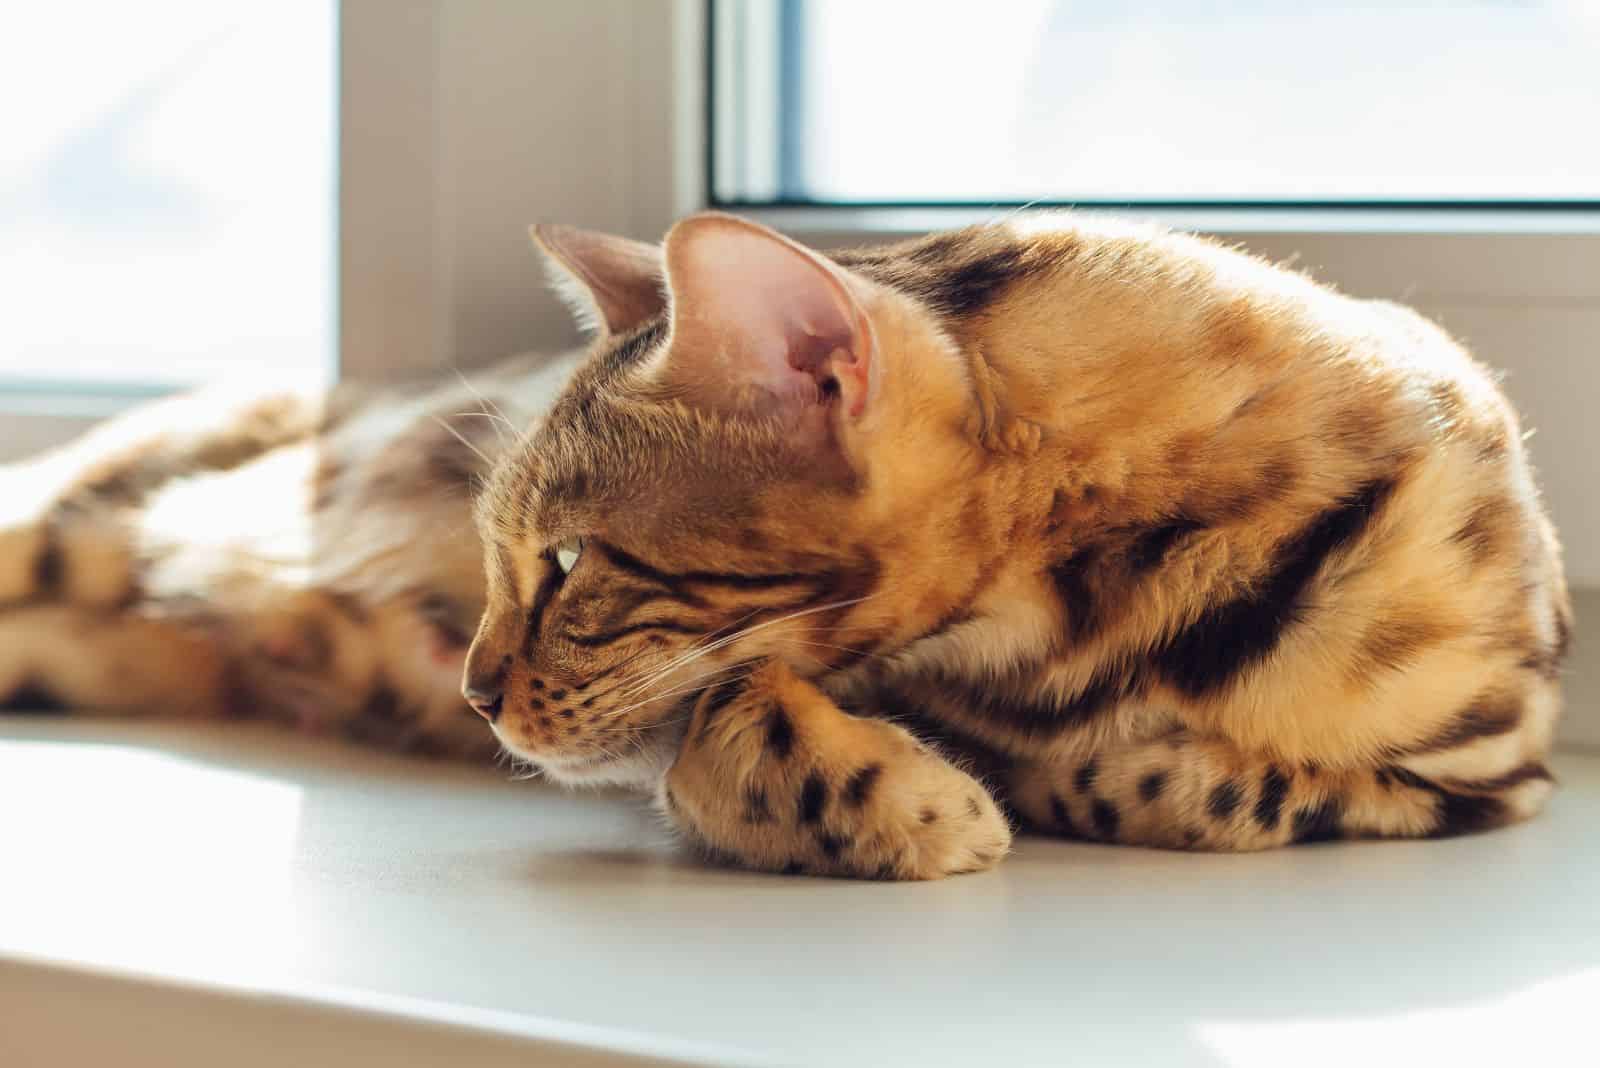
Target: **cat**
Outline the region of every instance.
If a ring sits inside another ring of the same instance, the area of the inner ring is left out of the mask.
[[[596,327],[594,347],[537,427],[499,456],[473,509],[484,552],[488,604],[467,656],[464,694],[506,748],[560,782],[624,784],[653,792],[675,828],[711,855],[759,870],[886,879],[924,879],[990,868],[1009,851],[1014,827],[1124,845],[1239,851],[1339,838],[1445,836],[1499,826],[1537,813],[1554,787],[1547,766],[1572,618],[1555,534],[1539,500],[1515,415],[1490,374],[1435,325],[1396,304],[1357,300],[1207,239],[1084,214],[1030,214],[883,247],[820,254],[750,221],[711,212],[679,221],[659,247],[553,225],[535,231],[569,297]]]
[[[331,391],[214,387],[133,409],[61,449],[0,470],[0,707],[25,712],[74,708],[111,714],[262,717],[411,752],[486,759],[499,748],[460,697],[460,668],[484,601],[481,554],[472,532],[470,494],[499,450],[542,412],[569,371],[573,357],[529,355],[466,379],[387,388],[349,383]]]

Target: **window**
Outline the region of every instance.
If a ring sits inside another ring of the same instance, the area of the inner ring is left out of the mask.
[[[135,4],[56,0],[12,13],[10,31],[0,36],[0,99],[5,99],[4,148],[0,152],[0,291],[6,295],[0,322],[0,390],[8,394],[150,393],[246,371],[288,377],[324,377],[334,368],[335,130],[335,2],[328,0],[267,4],[254,0],[144,0]]]
[[[711,194],[718,204],[984,204],[1032,202],[1121,203],[1555,205],[1600,201],[1600,138],[1587,135],[1600,111],[1600,7],[1585,0],[1413,0],[1342,3],[1248,0],[1214,4],[1183,0],[1007,0],[1001,5],[931,0],[717,0],[712,12]]]

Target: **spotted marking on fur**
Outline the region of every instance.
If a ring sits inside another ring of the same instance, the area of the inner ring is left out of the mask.
[[[1064,798],[1052,792],[1049,802],[1053,819],[1056,826],[1062,833],[1071,836],[1076,836],[1076,830]]]
[[[1146,803],[1154,802],[1161,796],[1168,778],[1168,772],[1161,770],[1149,773],[1140,779],[1138,786],[1138,792],[1141,799]]]
[[[1092,790],[1098,774],[1098,764],[1093,758],[1080,765],[1076,772],[1073,781],[1076,792],[1086,794]]]
[[[1091,807],[1091,818],[1097,832],[1102,838],[1111,839],[1115,837],[1120,821],[1120,815],[1116,807],[1107,800],[1096,798]]]
[[[1272,831],[1278,826],[1282,809],[1287,799],[1291,779],[1276,766],[1270,766],[1264,773],[1253,815],[1256,822],[1264,831]]]
[[[0,701],[0,710],[8,713],[55,714],[67,712],[68,706],[58,696],[37,680],[27,679]]]
[[[1335,799],[1329,798],[1317,805],[1298,809],[1292,820],[1292,840],[1296,843],[1311,843],[1337,840],[1341,835],[1342,805]]]
[[[1235,812],[1242,800],[1241,788],[1234,782],[1229,780],[1216,785],[1210,793],[1207,804],[1207,810],[1214,819],[1220,822],[1226,822]]]
[[[50,597],[58,595],[64,585],[66,568],[66,557],[54,530],[47,528],[44,532],[44,540],[34,559],[32,567],[32,578],[35,596]]]
[[[823,853],[831,860],[837,860],[842,853],[853,845],[853,841],[847,836],[840,836],[829,833],[823,833],[818,836],[818,843]]]
[[[765,730],[765,746],[780,760],[786,760],[793,750],[795,739],[794,728],[785,710],[780,705],[774,705],[768,714]]]
[[[883,771],[883,765],[876,763],[871,763],[857,770],[848,780],[843,791],[843,796],[846,803],[854,807],[861,807],[868,801]]]
[[[828,800],[828,786],[819,773],[813,772],[804,780],[799,799],[799,818],[801,823],[814,823],[820,820]]]

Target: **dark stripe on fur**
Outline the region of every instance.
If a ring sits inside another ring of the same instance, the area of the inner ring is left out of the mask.
[[[1193,625],[1171,637],[1151,654],[1162,675],[1175,687],[1192,698],[1220,692],[1274,649],[1286,629],[1301,618],[1303,593],[1333,554],[1353,544],[1369,527],[1394,489],[1393,479],[1377,479],[1366,484],[1334,508],[1328,510],[1277,551],[1271,571],[1253,593],[1208,610]]]
[[[1486,779],[1464,780],[1450,780],[1450,785],[1453,790],[1475,793],[1493,793],[1512,788],[1529,781],[1554,781],[1553,777],[1546,766],[1540,762],[1535,761],[1523,764],[1499,776]]]
[[[1388,773],[1399,783],[1432,794],[1437,798],[1435,815],[1436,823],[1429,836],[1436,838],[1450,837],[1490,828],[1505,822],[1510,814],[1504,803],[1496,797],[1454,792],[1401,766],[1389,766]],[[1513,774],[1523,775],[1519,782],[1536,775],[1525,774],[1519,767]],[[1542,771],[1548,776],[1542,765],[1535,765]]]
[[[633,635],[644,632],[657,632],[674,633],[695,636],[704,634],[706,628],[672,621],[652,621],[632,624],[609,631],[590,635],[567,634],[567,639],[576,645],[586,648],[596,648],[611,644]]]
[[[1181,518],[1152,528],[1135,537],[1128,550],[1128,560],[1131,571],[1137,576],[1160,567],[1174,547],[1189,536],[1205,527],[1205,523],[1189,518]]]
[[[1098,547],[1092,546],[1081,550],[1064,561],[1049,567],[1049,574],[1066,609],[1068,634],[1074,643],[1083,643],[1098,629],[1095,617],[1095,600],[1088,582],[1088,573],[1099,561],[1101,551]]]
[[[832,259],[875,281],[914,296],[938,315],[959,319],[978,314],[1002,295],[1013,282],[1046,265],[1028,260],[1026,246],[991,228],[969,228],[932,235],[896,246],[829,253]]]
[[[817,584],[826,580],[829,576],[823,573],[780,572],[776,573],[751,573],[698,570],[679,572],[668,572],[649,564],[609,543],[597,543],[607,559],[620,568],[669,589],[682,598],[698,603],[700,599],[697,595],[680,587],[685,584],[715,585],[739,589],[766,589],[803,584]]]
[[[522,654],[525,659],[530,657],[539,638],[545,613],[550,602],[559,588],[562,577],[558,569],[552,566],[545,580],[537,590],[528,614],[528,620],[524,637]]]
[[[1457,748],[1482,738],[1503,735],[1517,728],[1522,721],[1524,708],[1514,696],[1485,694],[1477,698],[1436,734],[1412,746],[1396,750],[1394,755],[1413,755]]]

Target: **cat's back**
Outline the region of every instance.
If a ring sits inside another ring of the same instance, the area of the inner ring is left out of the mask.
[[[1515,413],[1490,374],[1442,329],[1406,308],[1346,296],[1303,275],[1209,240],[1116,220],[1053,212],[843,255],[839,262],[923,305],[960,350],[991,368],[1012,414],[1041,428],[1037,453],[983,470],[990,497],[1025,534],[1007,550],[1005,596],[1036,587],[1038,605],[1060,605],[1073,653],[1052,676],[1064,695],[1076,693],[1116,665],[1145,664],[1140,678],[1189,710],[1190,721],[1257,747],[1306,759],[1364,760],[1444,734],[1464,709],[1517,709],[1517,732],[1495,720],[1496,743],[1534,754],[1546,745],[1560,704],[1556,673],[1571,617],[1555,537],[1539,498]],[[1486,745],[1482,768],[1500,769],[1504,754]]]

